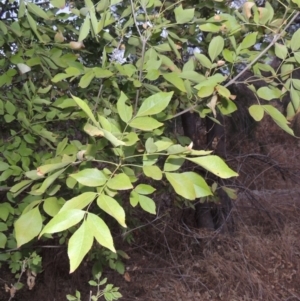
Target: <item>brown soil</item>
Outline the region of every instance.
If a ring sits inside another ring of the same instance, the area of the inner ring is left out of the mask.
[[[262,122],[254,139],[248,141],[239,139],[239,147],[232,146],[232,155],[229,159],[232,166],[239,171],[240,176],[236,182],[232,183],[233,187],[239,190],[238,199],[234,201],[234,206],[230,216],[234,223],[234,231],[229,233],[225,227],[213,233],[194,228],[192,209],[179,209],[174,206],[173,196],[158,200],[158,216],[153,218],[149,215],[136,213],[140,220],[140,226],[132,232],[135,240],[131,245],[124,243],[120,237],[117,241],[118,248],[123,250],[131,257],[126,262],[126,273],[124,277],[108,270],[105,274],[111,283],[120,288],[124,300],[146,300],[187,301],[191,300],[258,301],[291,301],[300,300],[300,184],[299,142],[279,131],[276,126],[266,126]],[[81,291],[83,301],[88,301],[90,288],[88,282],[91,278],[91,270],[89,264],[85,263],[72,275],[68,275],[68,262],[65,249],[45,249],[43,251],[44,272],[37,276],[36,284],[32,291],[25,287],[16,293],[14,301],[59,301],[66,300],[66,294],[74,294],[76,289]],[[9,284],[15,282],[8,269],[2,268],[0,272],[0,301],[9,300],[9,294],[4,291],[4,283]],[[239,154],[234,153],[235,149],[239,149]]]

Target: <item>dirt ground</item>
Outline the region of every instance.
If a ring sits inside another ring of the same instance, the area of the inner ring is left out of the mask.
[[[136,216],[140,218],[140,226],[132,232],[135,241],[130,244],[126,243],[119,237],[116,242],[118,249],[123,249],[131,258],[124,261],[126,268],[126,275],[120,275],[108,269],[105,274],[109,282],[120,288],[124,300],[209,301],[223,300],[228,301],[293,301],[300,300],[300,188],[300,164],[299,157],[300,149],[298,140],[288,137],[275,126],[272,133],[272,127],[267,127],[262,123],[256,136],[251,141],[239,140],[239,147],[233,145],[229,162],[241,175],[231,186],[239,192],[229,218],[233,225],[234,230],[230,232],[224,227],[214,232],[196,229],[194,225],[193,211],[189,208],[182,209],[175,206],[171,196],[167,199],[160,199],[157,204],[159,214],[154,218],[147,214],[136,212]],[[89,263],[84,263],[74,274],[68,275],[69,268],[65,248],[48,249],[44,248],[43,253],[44,271],[36,277],[36,286],[31,291],[26,287],[17,292],[12,301],[66,301],[66,294],[74,294],[77,288],[82,294],[82,301],[89,301],[89,287],[88,282],[91,278]],[[0,301],[9,301],[9,294],[4,291],[4,283],[9,284],[14,281],[7,268],[0,269]]]

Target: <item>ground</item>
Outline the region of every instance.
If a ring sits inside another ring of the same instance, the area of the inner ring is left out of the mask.
[[[117,247],[125,251],[130,258],[124,261],[127,273],[120,275],[108,269],[104,273],[109,282],[120,288],[124,300],[206,301],[210,300],[239,301],[293,301],[300,300],[300,190],[299,145],[298,140],[290,137],[274,128],[261,123],[255,137],[250,142],[239,139],[239,154],[233,153],[237,148],[233,145],[230,165],[239,172],[240,176],[233,186],[239,192],[229,218],[233,224],[231,232],[224,227],[214,232],[196,229],[193,220],[193,211],[189,208],[182,209],[175,206],[171,196],[162,198],[158,202],[158,215],[154,218],[147,214],[136,213],[139,218],[139,227],[133,231],[134,242],[130,244],[124,242],[120,234],[116,241]],[[19,301],[59,301],[66,300],[66,294],[74,294],[77,288],[82,294],[82,301],[88,301],[90,288],[87,282],[91,279],[89,263],[85,261],[75,274],[68,274],[68,262],[65,248],[43,248],[44,271],[36,277],[36,286],[30,291],[26,286],[18,292],[12,300]],[[4,283],[10,284],[15,281],[8,269],[4,267],[0,271],[0,301],[10,300],[10,296],[4,289]]]

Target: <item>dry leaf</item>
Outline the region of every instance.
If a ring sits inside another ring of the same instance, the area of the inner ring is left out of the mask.
[[[124,278],[126,282],[131,282],[131,278],[128,272],[125,272],[124,274]]]

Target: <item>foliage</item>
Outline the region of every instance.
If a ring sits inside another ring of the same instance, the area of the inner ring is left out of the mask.
[[[286,132],[293,135],[289,122],[300,108],[300,80],[291,76],[300,62],[300,29],[289,35],[288,30],[297,16],[298,2],[266,2],[265,7],[258,7],[252,2],[247,2],[238,10],[227,5],[227,1],[187,1],[177,3],[155,0],[129,1],[107,0],[66,3],[62,0],[52,0],[50,5],[21,0],[17,8],[8,5],[6,17],[2,14],[0,22],[0,46],[3,57],[0,61],[0,117],[2,121],[0,171],[1,191],[7,190],[6,200],[0,203],[1,230],[0,235],[0,248],[11,249],[35,242],[37,237],[43,239],[58,238],[61,243],[67,243],[71,272],[75,271],[95,242],[115,253],[115,248],[111,231],[114,219],[122,228],[127,228],[131,210],[138,206],[150,214],[156,214],[155,192],[162,187],[190,201],[214,195],[215,191],[198,172],[181,170],[183,163],[188,161],[215,175],[225,179],[238,176],[221,158],[208,151],[194,149],[190,140],[170,129],[172,120],[191,110],[215,120],[218,114],[231,116],[237,109],[237,102],[229,87],[239,81],[244,71],[234,77],[236,67],[244,63],[259,78],[265,78],[265,86],[255,89],[256,78],[244,80],[256,97],[249,109],[250,115],[258,122],[267,114]],[[283,98],[288,92],[291,99],[286,109],[287,119],[271,100]],[[277,69],[264,63],[274,55],[283,61]]]
[[[110,284],[107,284],[104,289],[101,290],[100,287],[101,286],[107,283],[107,278],[100,279],[101,277],[101,273],[99,273],[94,276],[95,280],[90,280],[89,283],[92,286],[97,287],[97,291],[95,295],[90,294],[90,300],[95,301],[99,300],[102,296],[104,297],[106,301],[118,300],[123,296],[118,292],[118,288],[112,286],[114,285]],[[75,296],[69,295],[67,295],[67,300],[72,301],[81,301],[81,295],[79,291],[76,291],[76,292]]]

